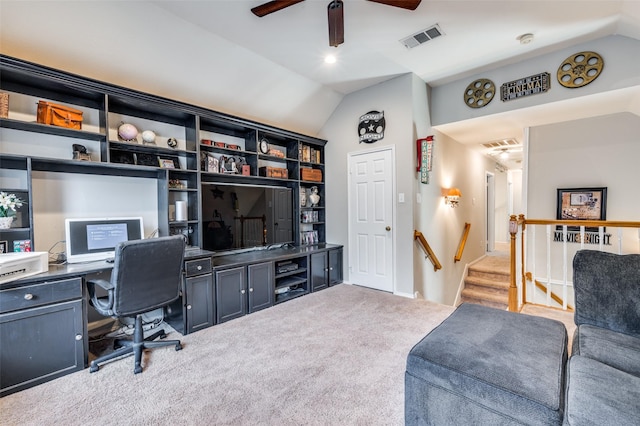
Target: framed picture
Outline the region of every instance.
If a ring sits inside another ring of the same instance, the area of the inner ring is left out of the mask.
[[[8,253],[8,242],[6,241],[0,241],[0,254]]]
[[[595,188],[579,188],[557,189],[557,211],[556,218],[559,220],[606,220],[606,211],[607,187],[597,187]],[[597,232],[598,228],[590,227],[585,229],[590,232]],[[579,230],[579,227],[568,227],[571,231]],[[558,228],[563,229],[560,225]]]
[[[180,161],[178,157],[179,156],[167,155],[161,155],[157,157],[157,163],[161,168],[176,169],[180,169]]]

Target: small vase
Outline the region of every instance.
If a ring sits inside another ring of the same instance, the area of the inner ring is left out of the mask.
[[[11,216],[9,217],[0,217],[0,229],[9,229],[11,226],[13,219],[13,217]]]

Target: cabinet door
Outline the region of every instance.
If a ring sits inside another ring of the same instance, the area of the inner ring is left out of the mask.
[[[292,199],[292,190],[289,188],[283,188],[272,191],[273,197],[272,204],[273,202],[274,228],[274,243],[289,242],[293,241],[293,225],[292,208],[293,204]]]
[[[0,397],[21,390],[84,368],[86,357],[84,346],[84,327],[82,300],[73,301],[24,310],[0,315],[0,338],[1,346],[0,373]]]
[[[343,252],[342,247],[338,249],[333,249],[329,251],[329,284],[330,286],[341,283],[343,280]]]
[[[251,313],[269,307],[273,305],[274,291],[274,274],[272,261],[263,263],[250,265],[247,267],[248,281],[248,312]]]
[[[238,267],[220,271],[216,271],[215,275],[217,324],[236,318],[240,317],[246,314],[246,288],[245,267]]]
[[[312,292],[320,290],[328,287],[328,281],[327,252],[321,252],[317,253],[311,254],[311,282]]]
[[[208,274],[200,276],[185,278],[186,317],[187,325],[186,323],[187,332],[189,333],[214,325],[214,312],[213,279],[212,274]]]

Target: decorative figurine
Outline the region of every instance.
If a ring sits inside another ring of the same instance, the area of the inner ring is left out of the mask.
[[[128,142],[137,142],[137,138],[138,132],[137,128],[133,124],[123,123],[118,127],[118,137],[122,140]]]
[[[155,144],[156,134],[152,131],[150,130],[146,130],[142,132],[142,140],[144,144]]]
[[[320,201],[320,196],[318,193],[318,187],[313,185],[310,189],[309,201],[312,203],[312,207],[316,207]]]

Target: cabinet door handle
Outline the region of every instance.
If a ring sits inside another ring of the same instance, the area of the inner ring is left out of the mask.
[[[192,308],[192,304],[191,306],[190,304],[186,306],[187,311],[188,310],[191,310]]]
[[[249,288],[249,292],[253,292],[253,288]]]
[[[33,298],[33,294],[29,293],[28,293],[24,295],[24,299],[27,300],[32,300]]]
[[[334,269],[331,267],[328,269],[331,271]]]
[[[246,292],[243,288],[241,291],[241,294],[245,294]]]
[[[199,271],[202,270],[202,266],[200,265],[198,265],[196,269]]]
[[[79,341],[83,339],[83,335],[79,334],[78,334],[75,336],[75,340],[78,341]]]

